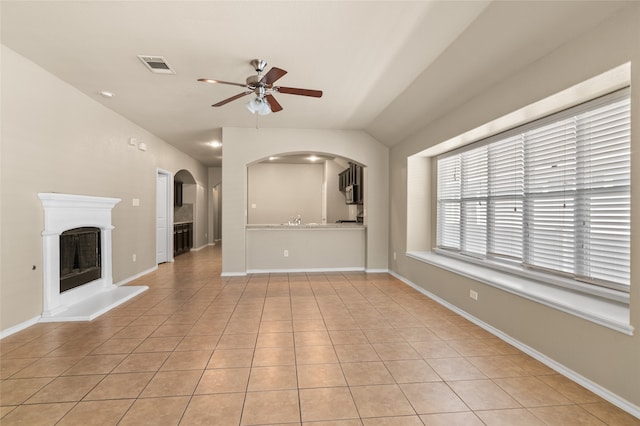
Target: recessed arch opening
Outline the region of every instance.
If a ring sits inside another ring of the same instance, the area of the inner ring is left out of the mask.
[[[364,222],[364,215],[366,199],[366,166],[352,159],[331,153],[318,151],[296,151],[275,153],[247,164],[247,224],[281,224],[296,220],[306,223]]]

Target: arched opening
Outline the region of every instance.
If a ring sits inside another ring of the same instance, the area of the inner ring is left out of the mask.
[[[193,246],[194,240],[196,222],[195,217],[197,210],[197,184],[195,178],[188,170],[183,169],[174,174],[174,181],[173,242],[173,252],[174,256],[190,251]]]
[[[364,214],[366,199],[366,167],[351,159],[329,153],[307,152],[288,152],[271,155],[247,165],[247,224],[278,224],[298,219],[305,223],[318,223],[322,224],[347,222],[364,223]]]

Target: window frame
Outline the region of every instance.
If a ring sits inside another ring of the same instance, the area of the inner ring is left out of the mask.
[[[535,266],[527,265],[526,248],[527,244],[523,243],[523,253],[522,258],[511,259],[507,256],[492,253],[492,228],[495,224],[490,217],[493,208],[489,208],[490,197],[487,189],[487,197],[477,197],[471,199],[481,203],[485,202],[486,216],[485,239],[486,249],[484,254],[469,252],[466,248],[464,239],[466,233],[462,198],[464,190],[462,183],[459,191],[461,195],[459,213],[459,222],[460,234],[458,238],[458,247],[446,246],[441,239],[443,224],[440,220],[443,205],[440,198],[440,191],[443,184],[438,178],[436,184],[437,192],[436,247],[434,251],[439,254],[451,255],[458,259],[465,260],[539,280],[540,278],[559,286],[620,301],[627,299],[631,286],[612,282],[606,282],[592,278],[580,276],[574,273],[568,274]],[[440,161],[455,156],[462,159],[466,152],[479,149],[487,145],[487,152],[493,144],[563,120],[617,101],[630,96],[630,88],[627,86],[542,118],[523,124],[511,129],[451,151],[444,153],[437,157],[436,165],[439,170]],[[523,207],[522,218],[523,229],[525,224],[525,214],[531,210]],[[577,249],[575,243],[572,252],[575,258]],[[527,198],[523,194],[522,203],[527,202]],[[487,159],[487,170],[490,166],[491,160]],[[581,190],[576,190],[575,194],[579,197]],[[630,186],[627,193],[630,197]],[[599,292],[598,287],[605,290]],[[617,291],[623,294],[616,295]],[[463,168],[460,173],[465,173]],[[448,199],[443,199],[446,204]]]

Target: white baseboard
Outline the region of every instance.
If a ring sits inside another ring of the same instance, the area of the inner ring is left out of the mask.
[[[362,267],[344,267],[340,268],[306,268],[284,269],[274,268],[276,269],[250,269],[245,272],[225,272],[221,273],[221,277],[232,277],[245,276],[249,274],[281,273],[311,273],[334,272],[354,272],[377,273],[389,273],[389,269],[366,269]]]
[[[242,277],[247,275],[247,273],[245,272],[222,272],[221,275],[221,277]]]
[[[633,416],[640,418],[640,407],[615,394],[609,390],[572,370],[533,348],[519,341],[452,304],[421,287],[393,271],[389,271],[389,274],[445,307],[458,314],[497,337],[522,351],[562,375],[577,383],[609,402]]]
[[[195,248],[191,248],[190,251],[199,251],[209,246],[209,245],[213,245],[215,244],[211,244],[207,243],[208,244],[205,244],[199,247]]]
[[[116,286],[121,286],[141,277],[157,270],[158,266],[156,265],[153,267],[126,278],[116,283],[113,284]]]
[[[0,331],[0,340],[11,335],[23,330],[39,322],[42,316],[37,316],[16,325]]]
[[[254,269],[246,270],[248,274],[278,273],[312,273],[335,272],[363,272],[366,270],[361,267],[345,267],[341,268],[305,268],[283,269],[275,268],[277,269]]]

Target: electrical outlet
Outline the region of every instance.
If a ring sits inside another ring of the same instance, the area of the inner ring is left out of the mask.
[[[478,292],[474,291],[475,290],[470,290],[469,293],[469,297],[472,299],[477,301],[478,299]]]
[[[283,255],[285,256],[283,257],[288,257],[289,255],[289,251],[285,249]]]
[[[396,260],[397,260],[396,252],[394,250],[393,255],[393,259]]]
[[[135,262],[136,262],[137,258],[137,256],[138,255],[134,254],[132,256],[132,261]]]

